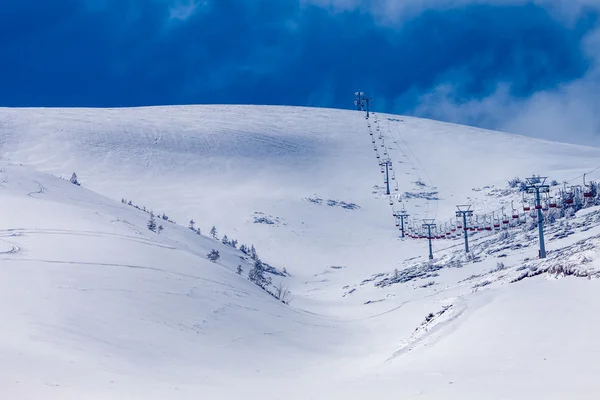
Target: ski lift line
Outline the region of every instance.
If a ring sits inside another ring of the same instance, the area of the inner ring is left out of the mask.
[[[600,167],[598,167],[581,175],[577,177],[567,181],[565,182],[570,183],[574,181],[579,180],[585,176],[583,175],[588,175],[599,170],[600,170]]]
[[[430,186],[434,186],[432,181],[427,171],[419,159],[412,150],[404,138],[400,131],[400,126],[397,122],[396,125],[396,130],[402,141],[405,145],[410,153],[412,154],[416,161],[419,165],[426,176]],[[435,203],[435,208],[434,219],[437,219],[437,217],[439,209],[439,205],[437,201]],[[430,201],[428,201],[428,206],[427,213],[429,213],[429,205]]]
[[[418,168],[413,161],[418,162],[417,158],[412,151],[403,137],[399,130],[399,126],[400,125],[396,124],[396,130],[395,134],[391,129],[390,132],[392,139],[395,139],[398,143],[398,136],[404,145],[399,147],[400,151],[402,154],[408,161],[413,171],[416,171],[417,180],[421,181],[423,180]],[[429,217],[430,211],[430,200],[426,200],[425,218]],[[412,156],[409,156],[403,149],[404,146],[410,152]],[[421,170],[423,170],[422,165],[421,166]]]

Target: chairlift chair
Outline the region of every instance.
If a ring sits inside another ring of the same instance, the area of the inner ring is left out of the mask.
[[[587,201],[591,201],[593,194],[591,189],[591,185],[586,184],[586,183],[585,179],[586,175],[585,173],[583,176],[583,184],[585,189],[584,190],[584,197]]]

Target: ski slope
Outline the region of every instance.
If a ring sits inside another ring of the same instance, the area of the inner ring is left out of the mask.
[[[10,398],[217,398],[322,399],[407,398],[446,399],[512,398],[596,398],[599,348],[595,341],[600,329],[594,315],[599,305],[597,276],[600,235],[596,208],[584,210],[569,221],[572,234],[549,242],[550,259],[538,261],[535,234],[516,231],[505,241],[481,234],[471,244],[480,262],[464,262],[461,268],[445,267],[462,258],[462,241],[434,243],[439,270],[429,270],[426,241],[400,240],[373,147],[389,151],[399,189],[392,198],[397,211],[399,196],[412,219],[434,218],[449,221],[457,204],[469,203],[484,213],[521,199],[517,194],[497,195],[511,177],[541,174],[560,181],[571,180],[599,166],[600,149],[552,142],[409,117],[378,114],[366,121],[363,113],[339,110],[252,106],[189,106],[126,109],[0,109],[0,210],[0,316],[9,328],[0,331],[0,387]],[[288,307],[245,279],[252,262],[239,251],[185,228],[192,217],[206,236],[211,226],[245,244],[255,244],[261,259],[291,275],[272,277],[290,288],[294,299]],[[179,224],[166,223],[160,235],[145,228],[148,214],[120,202],[121,198],[168,216]],[[380,282],[393,276],[395,270],[423,273],[423,277],[381,286]],[[572,266],[590,279],[549,273],[558,264]],[[212,264],[205,256],[212,248],[221,251],[222,259]],[[522,279],[523,266],[546,272]],[[515,241],[525,245],[517,250],[498,250]],[[76,171],[81,188],[64,180]],[[382,133],[373,145],[368,126]],[[500,260],[506,268],[492,273]],[[242,276],[235,273],[238,264],[244,267]],[[556,225],[555,235],[568,228]],[[423,324],[429,312],[436,316]]]

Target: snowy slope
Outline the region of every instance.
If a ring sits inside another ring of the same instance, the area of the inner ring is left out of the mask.
[[[598,347],[593,341],[600,327],[591,317],[598,306],[598,281],[581,278],[547,279],[561,274],[543,274],[522,279],[523,272],[553,268],[558,263],[582,264],[577,254],[586,251],[592,264],[584,269],[596,278],[597,219],[592,208],[572,219],[574,234],[549,242],[552,258],[538,265],[535,235],[515,230],[505,244],[495,236],[474,237],[473,248],[479,260],[452,267],[462,256],[461,241],[435,242],[437,269],[429,271],[426,242],[399,239],[375,154],[387,149],[394,164],[394,207],[399,196],[413,219],[435,218],[449,222],[456,204],[472,202],[478,211],[489,212],[520,198],[518,193],[498,194],[493,188],[506,188],[507,179],[536,173],[568,181],[598,166],[600,149],[556,143],[420,119],[379,114],[367,121],[361,112],[283,107],[227,106],[190,106],[129,109],[0,109],[0,158],[3,162],[0,229],[1,316],[12,328],[0,333],[0,386],[17,398],[195,398],[199,395],[228,398],[350,398],[399,396],[405,398],[564,398],[575,393],[580,398],[595,398]],[[160,236],[145,229],[147,214],[119,202],[122,197],[169,216],[183,226],[193,217],[206,234],[214,223],[222,234],[256,246],[262,259],[292,275],[283,279],[294,294],[291,306],[283,305],[234,272],[241,253],[169,222]],[[387,284],[395,268],[424,276]],[[211,248],[221,249],[224,258],[214,265],[205,258]],[[77,171],[82,188],[53,176],[68,177]],[[516,241],[525,245],[498,258],[505,246]],[[559,384],[567,364],[569,381]],[[375,153],[368,125],[379,148]],[[500,260],[506,269],[493,272]],[[429,312],[436,316],[422,326]]]

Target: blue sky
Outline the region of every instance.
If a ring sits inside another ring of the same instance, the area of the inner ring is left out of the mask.
[[[599,123],[597,119],[597,58],[598,0],[540,1],[503,0],[174,0],[9,0],[0,10],[0,106],[79,106],[102,107],[207,103],[278,104],[352,108],[352,93],[359,88],[372,95],[377,110],[422,116],[557,139],[576,122],[579,141],[594,140]]]

